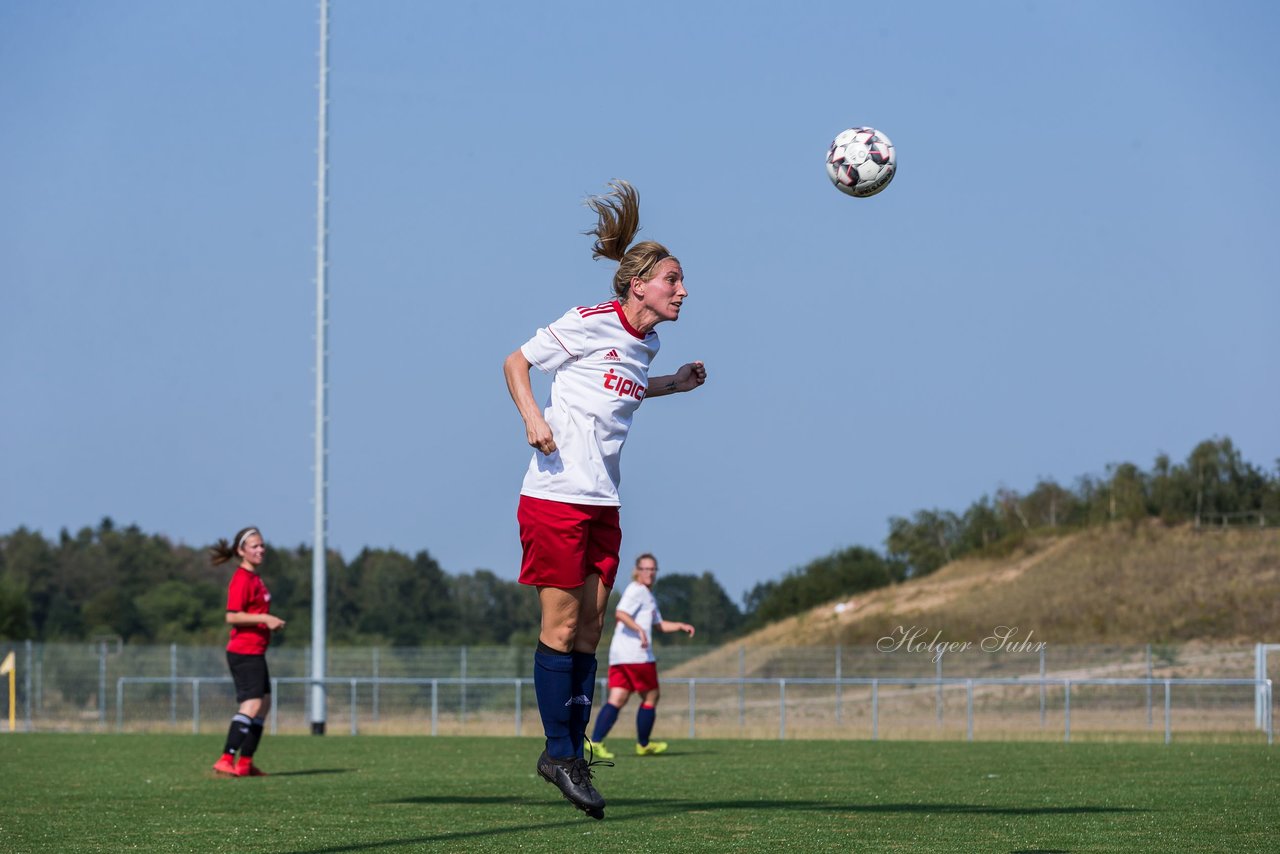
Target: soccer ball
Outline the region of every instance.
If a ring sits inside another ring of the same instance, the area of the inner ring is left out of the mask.
[[[896,156],[893,144],[882,132],[870,127],[855,127],[843,131],[835,137],[828,150],[826,161],[826,167],[829,178],[838,190],[854,197],[867,197],[880,192],[891,182],[896,170]]]

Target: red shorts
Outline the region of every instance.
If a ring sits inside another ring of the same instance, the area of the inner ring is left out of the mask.
[[[610,665],[608,672],[608,688],[622,688],[634,692],[643,694],[659,688],[656,663],[650,663]]]
[[[519,581],[524,584],[569,589],[580,588],[591,574],[599,574],[605,587],[612,588],[617,574],[621,541],[618,507],[573,504],[521,495],[517,513],[523,556]]]

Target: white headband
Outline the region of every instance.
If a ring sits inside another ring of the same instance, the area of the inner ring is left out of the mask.
[[[261,536],[259,530],[253,527],[250,527],[243,532],[237,539],[233,547],[233,551],[238,550],[249,535],[258,534]]]

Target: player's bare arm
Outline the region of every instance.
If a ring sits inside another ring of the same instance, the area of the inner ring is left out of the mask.
[[[692,638],[695,633],[695,627],[691,624],[673,621],[668,621],[664,620],[659,623],[659,628],[665,633],[671,633],[681,631],[685,632]]]
[[[533,394],[530,377],[531,364],[518,348],[507,357],[504,363],[504,373],[509,392],[526,426],[528,444],[544,454],[550,454],[557,449],[551,429],[546,422]]]
[[[225,621],[228,625],[237,626],[247,626],[266,625],[270,631],[277,631],[285,626],[285,620],[270,614],[253,614],[245,612],[227,612]]]
[[[646,397],[657,397],[675,393],[692,391],[705,383],[707,374],[704,363],[700,361],[694,361],[684,365],[674,374],[650,378],[649,386],[646,392]]]

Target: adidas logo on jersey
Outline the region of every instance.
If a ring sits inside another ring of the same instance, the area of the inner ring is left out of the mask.
[[[606,353],[603,358],[606,360],[621,361],[621,359],[616,349],[612,349]]]

